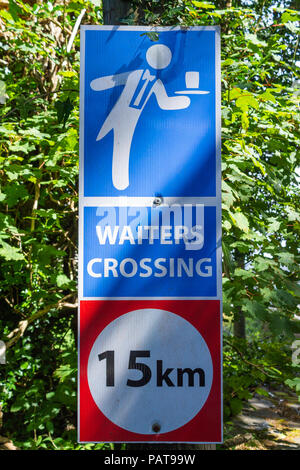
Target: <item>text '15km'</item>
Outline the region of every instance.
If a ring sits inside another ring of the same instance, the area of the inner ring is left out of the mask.
[[[156,360],[156,384],[158,388],[166,384],[169,388],[177,385],[173,382],[177,379],[177,384],[178,388],[184,386],[184,378],[186,376],[189,388],[198,385],[200,387],[205,387],[205,371],[201,368],[192,369],[188,367],[186,368],[169,368],[163,369],[163,360]],[[136,362],[136,358],[149,358],[151,355],[149,350],[130,351],[128,369],[133,370],[138,370],[142,373],[142,377],[138,380],[127,379],[127,386],[134,387],[140,387],[149,383],[152,377],[152,371],[148,364],[140,362]],[[99,362],[106,359],[106,386],[111,387],[115,387],[115,351],[111,350],[110,351],[106,351],[98,355]],[[197,375],[198,381],[194,379]]]

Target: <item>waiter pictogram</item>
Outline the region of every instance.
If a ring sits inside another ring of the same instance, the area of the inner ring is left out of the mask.
[[[104,122],[100,130],[96,140],[101,140],[112,130],[114,131],[112,173],[112,179],[114,187],[119,190],[125,190],[129,185],[129,167],[130,151],[134,132],[140,116],[152,94],[154,94],[156,98],[158,106],[163,110],[182,110],[189,107],[191,102],[189,97],[183,95],[196,94],[206,94],[210,92],[198,90],[199,82],[199,72],[186,72],[185,76],[186,80],[187,90],[174,92],[180,96],[169,96],[162,81],[154,76],[148,69],[144,70],[142,69],[98,78],[93,80],[90,85],[94,91],[100,91],[123,85],[124,89],[118,100]],[[172,54],[170,48],[162,44],[152,45],[147,51],[146,60],[150,67],[156,70],[160,70],[168,67],[172,59]]]

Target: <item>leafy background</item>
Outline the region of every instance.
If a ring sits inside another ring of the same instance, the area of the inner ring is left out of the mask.
[[[79,33],[70,50],[67,46],[77,18],[85,8],[82,24],[103,24],[103,9],[100,1],[32,1],[10,0],[0,2],[0,323],[0,336],[7,346],[7,363],[0,366],[0,401],[4,415],[4,431],[21,449],[85,449],[114,448],[108,444],[77,444],[76,429],[77,323],[77,268],[79,75]],[[223,275],[224,339],[224,418],[226,423],[239,412],[254,393],[264,394],[266,384],[285,384],[300,393],[299,365],[292,361],[291,346],[299,329],[297,310],[300,292],[299,279],[299,151],[299,10],[297,2],[272,0],[199,2],[186,0],[160,1],[130,1],[131,11],[122,21],[126,24],[178,25],[220,25],[222,34],[222,107]]]

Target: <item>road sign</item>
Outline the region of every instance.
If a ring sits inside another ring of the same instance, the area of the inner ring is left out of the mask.
[[[219,29],[215,27],[167,28],[84,26],[81,35],[80,152],[79,291],[80,305],[80,386],[79,441],[84,442],[220,442],[222,438],[220,348],[221,256],[220,119]]]

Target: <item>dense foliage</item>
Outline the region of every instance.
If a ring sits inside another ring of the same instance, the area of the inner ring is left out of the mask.
[[[72,45],[68,43],[76,21],[82,10],[86,9],[82,22],[88,24],[102,24],[101,2],[71,1],[31,2],[9,0],[0,6],[0,93],[0,273],[0,336],[7,344],[7,365],[0,365],[0,401],[4,414],[4,433],[12,436],[21,448],[79,448],[102,448],[102,444],[81,446],[76,443],[76,382],[77,366],[76,335],[77,239],[79,80],[79,33]],[[299,328],[296,313],[300,292],[298,277],[300,216],[298,210],[300,203],[297,173],[299,166],[299,91],[297,87],[298,17],[295,2],[257,1],[232,2],[168,1],[163,2],[135,0],[125,23],[199,25],[221,24],[222,38],[222,142],[223,200],[224,384],[225,419],[237,413],[253,392],[264,393],[263,385],[267,383],[286,383],[296,390],[300,388],[296,365],[292,363],[291,345]]]

